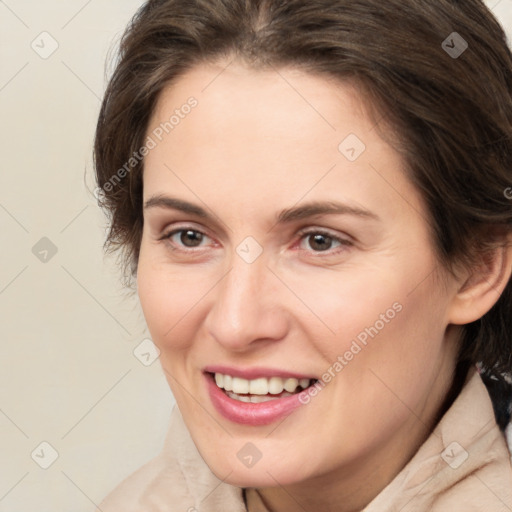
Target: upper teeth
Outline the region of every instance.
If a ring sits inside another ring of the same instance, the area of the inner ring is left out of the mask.
[[[223,374],[215,373],[215,381],[218,387],[228,391],[232,391],[238,394],[254,394],[258,395],[279,394],[284,390],[291,393],[295,391],[298,386],[304,389],[310,386],[311,380],[306,378],[302,379],[274,377],[268,378],[264,377],[250,380]]]

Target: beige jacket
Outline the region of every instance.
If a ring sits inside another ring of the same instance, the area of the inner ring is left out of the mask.
[[[474,372],[469,377],[462,391],[430,436],[410,461],[395,478],[362,512],[512,512],[512,464],[504,436],[496,425],[489,395],[478,373]],[[171,416],[170,428],[161,454],[141,468],[119,485],[99,506],[100,512],[269,512],[253,489],[244,490],[224,483],[215,477],[200,456],[176,407]]]

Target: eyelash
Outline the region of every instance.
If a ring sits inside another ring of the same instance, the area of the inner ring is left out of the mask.
[[[335,235],[326,230],[320,229],[314,229],[308,228],[299,231],[297,234],[299,237],[299,244],[302,240],[306,240],[308,236],[317,235],[328,237],[335,243],[340,245],[336,248],[323,251],[310,251],[319,256],[325,255],[330,256],[346,250],[354,245],[352,241]],[[174,245],[170,240],[174,235],[182,233],[186,231],[193,231],[194,233],[198,233],[206,237],[211,238],[205,233],[190,226],[185,226],[173,230],[163,235],[159,240],[162,241],[162,240]],[[202,247],[194,248],[188,248],[172,246],[172,250],[188,253],[200,251]]]

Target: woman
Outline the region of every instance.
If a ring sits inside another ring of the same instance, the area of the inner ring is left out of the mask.
[[[510,387],[506,377],[512,367],[512,58],[500,26],[480,1],[430,0],[150,0],[139,11],[123,38],[119,60],[103,101],[96,134],[95,158],[102,203],[111,216],[110,248],[121,248],[177,405],[162,454],[125,481],[99,506],[102,511],[362,511],[503,511],[512,509],[512,468],[504,432],[510,417]]]

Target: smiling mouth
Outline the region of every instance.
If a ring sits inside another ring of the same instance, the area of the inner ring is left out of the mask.
[[[270,401],[297,394],[316,383],[317,379],[302,378],[304,379],[273,377],[262,377],[250,380],[216,372],[208,374],[214,381],[217,387],[223,391],[230,398],[241,402],[252,403],[260,403]]]

